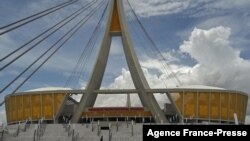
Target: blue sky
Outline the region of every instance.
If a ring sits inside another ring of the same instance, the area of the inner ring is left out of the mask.
[[[242,91],[250,94],[250,77],[248,73],[250,72],[250,43],[249,39],[250,35],[250,0],[174,0],[147,0],[133,1],[129,1],[151,37],[161,52],[168,60],[168,64],[180,80],[183,85],[207,85]],[[45,87],[64,87],[66,80],[74,67],[95,26],[99,19],[104,7],[101,7],[98,11],[74,37],[40,70],[19,90],[22,91]],[[161,63],[157,57],[151,54],[149,44],[135,19],[130,16],[131,12],[125,1],[128,24],[132,40],[144,71],[151,87],[166,87],[162,83],[163,79],[169,87],[177,85],[175,81],[171,79],[166,79],[169,74],[162,68]],[[0,57],[18,47],[68,15],[86,3],[86,1],[81,0],[76,4],[69,6],[65,9],[47,16],[43,18],[0,37]],[[120,38],[114,38],[111,47],[111,52],[102,86],[108,88],[129,88],[133,87],[123,52]],[[1,0],[0,5],[0,26],[2,26],[62,2],[64,0],[43,0],[39,1],[35,0]],[[39,46],[5,70],[0,72],[1,88],[19,73],[33,60],[43,51],[71,27],[76,21],[61,30]],[[88,60],[80,81],[76,81],[69,86],[72,88],[81,88],[85,86],[89,77],[98,49],[100,43],[97,42],[93,53]],[[1,94],[0,99],[2,100],[5,95],[11,92],[16,85],[14,85]],[[99,40],[103,32],[98,33]],[[97,99],[101,103],[105,103],[101,99]],[[248,106],[248,114],[250,114],[250,106]],[[109,97],[107,101],[114,99]],[[0,110],[3,111],[2,106]]]

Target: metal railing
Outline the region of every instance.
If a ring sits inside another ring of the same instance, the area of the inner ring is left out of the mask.
[[[71,126],[70,121],[68,124],[64,124],[63,126],[65,129],[65,133],[66,131],[69,138],[70,136],[72,141],[77,141],[79,138],[79,132],[77,133],[75,133],[75,125],[74,124],[72,125]]]
[[[39,141],[42,136],[44,135],[46,127],[46,124],[43,120],[42,118],[40,121],[39,119],[37,126],[36,124],[33,136],[33,141]]]
[[[0,141],[3,141],[4,137],[4,128],[1,132],[0,130],[0,136],[1,134],[0,138]]]

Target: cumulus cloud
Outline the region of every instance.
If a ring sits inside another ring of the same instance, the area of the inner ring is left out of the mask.
[[[108,88],[114,89],[118,89],[131,88],[135,88],[131,77],[130,72],[123,68],[121,72],[121,75],[115,78],[114,82],[109,85]]]
[[[213,85],[223,87],[230,89],[236,89],[245,91],[250,93],[250,91],[247,85],[250,83],[250,76],[247,74],[250,70],[250,61],[244,59],[240,57],[240,51],[233,48],[230,44],[229,37],[231,33],[230,28],[222,27],[216,27],[208,30],[194,29],[190,36],[188,41],[184,41],[184,43],[180,46],[180,50],[185,53],[186,53],[191,57],[197,61],[197,63],[190,71],[189,77],[197,78],[196,79],[197,82],[208,85]]]
[[[244,59],[240,57],[240,51],[233,48],[230,44],[229,37],[231,33],[230,29],[225,27],[215,27],[217,28],[212,28],[208,30],[194,29],[190,36],[188,41],[184,41],[183,45],[181,45],[180,50],[188,54],[197,61],[197,65],[193,66],[190,70],[190,74],[181,76],[186,78],[186,83],[190,83],[190,79],[192,83],[198,83],[223,87],[228,89],[232,89],[244,91],[250,94],[250,90],[248,85],[250,82],[250,77],[248,74],[250,70],[250,61]],[[248,114],[250,109],[248,104]],[[188,78],[195,78],[193,80]]]
[[[127,98],[125,94],[121,94],[123,95],[98,95],[97,99],[95,103],[96,108],[97,107],[101,107],[118,106],[122,107],[126,106],[126,100]],[[101,88],[104,89],[134,89],[135,87],[134,85],[129,71],[124,68],[122,68],[121,73],[119,76],[115,78],[113,82],[109,84],[109,86]],[[134,94],[132,95],[131,96],[131,105],[134,106],[141,106],[141,104],[138,96]]]
[[[122,68],[121,74],[117,77],[115,79],[106,89],[134,89],[135,87],[133,82],[131,76],[130,72],[124,68]],[[98,95],[98,97],[95,103],[95,106],[99,107],[106,106],[126,106],[126,95]],[[150,74],[147,69],[143,69],[145,76],[148,80],[151,80],[149,82],[152,87],[164,87],[164,84],[160,82],[163,81],[155,75]],[[137,107],[141,107],[142,105],[138,95],[136,94],[131,94],[131,105]],[[167,98],[165,95],[157,94],[155,96],[159,103],[162,108],[164,103],[168,102]]]
[[[230,40],[231,31],[230,28],[219,26],[206,30],[195,28],[191,33],[190,37],[180,45],[180,51],[194,59],[197,63],[193,66],[189,66],[182,64],[175,64],[171,61],[169,65],[184,85],[192,85],[197,84],[215,86],[224,88],[244,91],[250,94],[250,89],[248,85],[250,82],[250,77],[248,74],[250,70],[250,61],[240,57],[240,50],[237,50],[231,45]],[[151,88],[155,88],[174,87],[173,79],[171,79],[170,74],[165,72],[159,60],[150,58],[150,59],[141,61],[141,65],[142,65],[145,76],[148,81]],[[122,89],[135,88],[129,71],[123,68],[119,76],[115,78],[113,82],[109,84],[106,88],[111,89]],[[99,95],[96,102],[95,106],[126,106],[126,95]],[[164,103],[168,102],[166,95],[157,94],[155,96],[161,107]],[[132,106],[142,106],[138,96],[134,94],[131,97]],[[158,70],[158,73],[152,73],[151,69],[152,70]],[[245,119],[249,124],[249,116]],[[249,107],[248,109],[248,115],[249,113]]]
[[[246,60],[240,57],[240,51],[231,46],[229,39],[231,32],[229,28],[223,27],[216,27],[208,30],[194,29],[189,38],[188,41],[184,41],[184,43],[180,46],[180,50],[187,54],[191,57],[197,61],[197,64],[190,69],[190,73],[185,75],[180,76],[181,80],[183,77],[186,83],[197,83],[222,87],[229,89],[231,89],[243,91],[249,94],[250,90],[248,85],[250,82],[250,78],[249,74],[250,68],[250,60]],[[248,104],[248,113],[250,113],[250,107]]]
[[[248,74],[250,70],[250,61],[244,59],[240,57],[240,51],[231,46],[229,39],[231,32],[230,28],[219,26],[221,27],[216,27],[206,30],[195,28],[192,32],[190,36],[186,42],[185,40],[180,47],[180,51],[193,58],[197,63],[192,66],[188,66],[180,64],[176,64],[170,63],[169,65],[177,76],[181,81],[183,85],[206,85],[220,87],[228,89],[238,90],[250,93],[250,90],[248,85],[250,82],[250,77]],[[158,60],[152,58],[147,60],[141,61],[141,65],[142,65],[145,76],[147,79],[151,88],[175,87],[177,83],[173,83],[174,80],[170,78],[170,73],[166,73],[161,65],[162,62]],[[109,88],[134,88],[133,83],[129,71],[123,68],[121,73],[109,86]],[[163,95],[157,95],[156,97],[160,104],[161,105],[167,101],[167,97],[160,97]],[[110,96],[108,101],[115,101],[115,97]],[[158,70],[159,74],[152,73],[150,70]],[[140,101],[134,101],[135,103]],[[119,103],[119,100],[116,102]]]
[[[188,41],[184,41],[183,45],[181,45],[180,50],[183,52],[187,53],[193,58],[201,64],[204,65],[215,65],[219,66],[226,62],[230,62],[231,60],[235,60],[239,56],[239,52],[235,51],[232,47],[230,47],[228,39],[230,35],[230,28],[218,27],[211,29],[207,31],[195,28],[191,34],[191,35]],[[200,53],[203,52],[205,53]]]

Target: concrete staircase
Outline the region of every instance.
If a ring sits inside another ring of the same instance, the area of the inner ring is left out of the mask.
[[[18,125],[14,125],[7,126],[3,141],[33,141],[34,129],[35,125],[29,125],[31,126],[24,131],[25,124],[21,124],[20,126]],[[19,126],[19,130],[18,132],[18,127]]]
[[[45,131],[43,135],[40,139],[40,141],[71,141],[72,139],[72,137],[70,136],[68,136],[68,134],[65,130],[65,129],[62,124],[47,124],[46,127]]]
[[[112,123],[99,123],[99,126],[97,122],[96,122],[92,124],[73,124],[69,125],[57,124],[47,124],[43,126],[45,130],[42,131],[44,131],[40,138],[36,138],[36,141],[95,141],[100,141],[101,136],[103,137],[103,141],[109,141],[109,134],[111,133],[112,134],[111,139],[111,141],[142,141],[142,124],[137,124],[133,125],[133,137],[132,134],[132,125],[128,123],[128,128],[126,122],[120,122],[118,123],[114,122]],[[20,131],[18,135],[19,136],[15,136],[15,131],[17,130],[18,126],[19,125],[10,125],[7,127],[9,131],[9,133],[4,135],[4,141],[33,141],[34,136],[34,132],[37,126],[38,125],[35,125],[31,124],[29,130],[28,128],[25,132],[21,130]],[[99,130],[99,135],[98,132],[98,126],[102,127],[106,127],[101,129],[103,129],[104,130]],[[109,124],[111,124],[111,129],[110,131],[108,130]],[[74,140],[73,139],[73,129],[74,131]],[[65,128],[65,127],[69,127],[70,128]],[[118,131],[117,126],[118,125]],[[13,132],[13,134],[10,133]]]

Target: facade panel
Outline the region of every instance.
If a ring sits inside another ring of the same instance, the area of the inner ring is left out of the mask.
[[[24,120],[31,119],[31,107],[30,103],[31,105],[30,100],[30,95],[23,95],[24,103],[24,118],[23,116]]]
[[[35,95],[30,96],[33,98],[31,98],[32,100],[32,120],[39,120],[41,117],[41,104],[40,95],[37,94]]]
[[[18,109],[17,119],[18,121],[22,121],[23,119],[23,97],[24,96],[20,95],[16,97],[17,101],[17,111]]]
[[[221,116],[222,120],[227,120],[228,118],[228,94],[226,93],[221,93]]]
[[[244,104],[243,103],[244,107],[243,110],[244,108],[243,113],[244,113],[243,116],[243,121],[245,121],[246,114],[248,102],[248,97],[247,96],[243,96],[244,98],[243,102]]]
[[[11,105],[10,100],[11,97],[10,97],[6,99],[6,110],[7,118],[6,116],[8,124],[10,121],[11,123],[11,115],[10,117],[11,113],[10,105],[11,107],[10,103]]]
[[[47,95],[42,95],[43,99],[43,106],[42,110],[43,116],[45,119],[53,119],[53,103],[52,94],[45,94]]]
[[[202,92],[200,92],[198,97],[199,101],[198,116],[200,118],[208,118],[208,113],[209,113],[208,109],[209,101],[209,93],[207,92],[208,93]]]
[[[16,100],[16,96],[13,96],[11,99],[11,111],[12,109],[11,114],[11,120],[12,122],[17,121],[17,113]]]
[[[238,120],[241,121],[242,121],[242,116],[243,118],[242,114],[243,116],[243,109],[244,109],[242,105],[243,105],[243,99],[242,101],[243,97],[244,96],[237,94],[237,108],[235,112],[237,113]]]
[[[234,113],[236,113],[237,103],[237,98],[238,98],[236,94],[230,93],[229,96],[229,106],[230,104],[229,109],[229,120],[234,121]]]
[[[178,109],[181,113],[183,116],[183,95],[185,95],[181,92],[182,93],[177,94],[179,93],[175,93],[175,95],[177,95],[176,99],[174,100],[176,104]],[[172,96],[172,95],[171,94],[171,96]]]
[[[184,107],[184,113],[186,118],[194,118],[196,114],[195,112],[196,110],[196,92],[185,92]]]
[[[210,118],[213,119],[220,119],[220,112],[219,114],[220,108],[220,93],[211,93],[211,102],[210,100],[211,104],[210,111],[211,109],[210,114]]]
[[[64,98],[64,94],[54,94],[54,111],[55,113],[54,114],[55,116],[58,111],[60,106],[61,106],[63,98]]]

